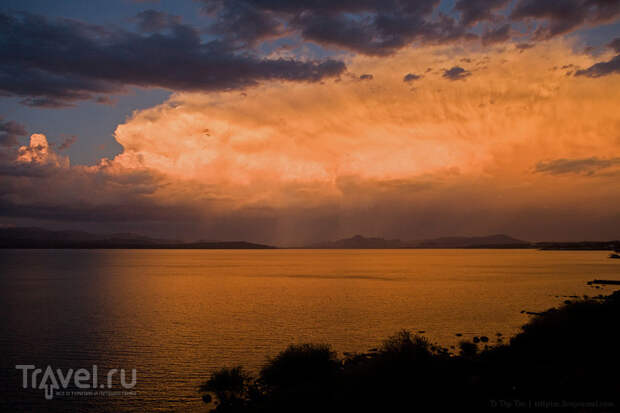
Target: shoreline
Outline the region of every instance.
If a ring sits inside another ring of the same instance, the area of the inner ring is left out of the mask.
[[[421,411],[464,410],[491,411],[500,407],[510,407],[544,410],[549,408],[570,409],[586,412],[614,411],[619,405],[620,378],[613,374],[620,366],[620,338],[617,333],[617,322],[620,317],[620,289],[609,294],[567,300],[559,307],[536,313],[521,327],[521,331],[504,343],[500,333],[495,343],[485,336],[460,341],[458,353],[431,342],[423,336],[404,330],[386,339],[382,346],[363,353],[345,353],[340,357],[326,344],[303,344],[291,345],[268,361],[257,375],[250,374],[241,366],[223,368],[214,372],[200,388],[205,403],[215,412],[234,412],[395,411],[414,400]]]

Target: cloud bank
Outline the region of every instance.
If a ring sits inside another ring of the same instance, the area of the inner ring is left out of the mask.
[[[531,48],[499,47],[477,52],[442,45],[403,50],[388,57],[356,56],[348,63],[350,75],[320,83],[293,83],[267,82],[247,91],[181,92],[154,108],[138,111],[116,128],[115,138],[123,147],[122,154],[93,166],[73,166],[36,134],[28,145],[12,149],[13,157],[2,165],[0,214],[18,221],[114,223],[130,230],[150,229],[187,238],[240,239],[290,245],[361,233],[412,239],[450,234],[465,235],[504,232],[527,239],[614,238],[620,229],[616,205],[620,204],[620,190],[617,185],[617,159],[620,155],[620,112],[617,99],[620,85],[606,77],[598,79],[566,76],[565,70],[551,70],[560,61],[584,69],[596,63],[590,55],[574,54],[572,45],[562,40],[553,40]],[[444,75],[467,59],[467,81],[452,82]],[[415,73],[425,73],[413,90],[404,79]],[[359,81],[364,74],[372,74],[373,81]]]

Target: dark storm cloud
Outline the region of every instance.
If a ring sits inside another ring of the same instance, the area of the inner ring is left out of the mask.
[[[284,30],[282,23],[273,12],[261,10],[247,3],[240,1],[232,1],[228,3],[218,2],[218,4],[212,4],[207,7],[207,12],[215,17],[216,21],[209,27],[209,32],[216,35],[223,35],[224,38],[234,43],[251,46],[264,39],[282,34]]]
[[[363,74],[359,76],[360,81],[361,80],[373,80],[374,76],[371,74]]]
[[[311,41],[327,46],[333,46],[350,50],[364,54],[382,56],[391,54],[416,40],[425,43],[440,43],[469,37],[453,18],[443,15],[437,22],[431,22],[416,14],[409,15],[396,12],[393,14],[378,14],[371,18],[353,17],[346,15],[327,15],[305,14],[295,20],[294,24],[301,29],[301,34],[306,40]]]
[[[595,157],[588,158],[580,158],[570,159],[562,158],[536,164],[535,170],[536,172],[552,174],[552,175],[567,174],[573,173],[578,174],[592,175],[601,170],[616,166],[620,166],[620,158],[609,158],[607,159]]]
[[[68,105],[77,100],[92,98],[95,93],[109,93],[121,91],[127,85],[164,88],[176,90],[226,90],[251,86],[266,80],[315,81],[342,73],[345,69],[344,63],[335,60],[315,61],[303,61],[288,59],[263,59],[252,54],[234,51],[228,43],[220,41],[202,42],[199,31],[187,25],[171,24],[165,33],[142,34],[64,19],[50,20],[44,17],[26,13],[12,15],[0,14],[0,94],[24,97],[23,104],[50,107]]]
[[[510,24],[505,24],[495,29],[491,29],[486,31],[482,36],[482,44],[487,45],[497,43],[501,43],[507,41],[510,37],[510,31],[511,27]]]
[[[444,70],[444,72],[442,76],[445,78],[453,81],[458,80],[462,80],[471,75],[471,72],[470,72],[463,68],[458,66],[455,66],[450,69]]]
[[[535,37],[542,39],[569,32],[587,24],[596,24],[614,19],[620,15],[620,2],[616,0],[518,0],[510,16],[505,16],[501,9],[508,7],[510,0],[458,0],[451,11],[447,14],[438,8],[440,0],[303,0],[299,1],[279,0],[202,0],[208,14],[216,17],[217,22],[213,27],[214,32],[227,34],[228,37],[250,43],[272,36],[300,34],[303,39],[328,47],[334,47],[368,55],[382,56],[391,54],[413,42],[430,43],[439,43],[480,37],[485,45],[509,40],[510,25],[527,19],[536,19]],[[480,22],[489,22],[493,25],[502,24],[486,30],[482,37],[468,30]]]
[[[27,133],[23,125],[13,121],[4,121],[2,117],[0,117],[0,150],[2,150],[2,147],[11,146],[16,146],[18,143],[18,138],[27,135]]]
[[[205,5],[207,12],[219,11],[224,7],[236,7],[240,4],[263,11],[267,11],[277,13],[284,13],[294,15],[305,13],[317,13],[325,15],[332,14],[352,13],[356,14],[365,13],[378,13],[382,12],[387,13],[399,10],[408,14],[430,14],[440,2],[440,0],[299,0],[295,1],[287,0],[201,0]]]
[[[620,55],[617,55],[608,61],[604,62],[600,62],[593,65],[586,69],[579,70],[575,72],[575,76],[585,76],[594,78],[608,75],[616,73],[620,73]]]
[[[116,27],[95,25],[67,19],[51,19],[27,13],[0,14],[0,95],[21,97],[24,105],[43,107],[64,107],[80,100],[93,99],[104,103],[106,95],[124,91],[127,86],[158,87],[174,90],[213,91],[248,87],[267,80],[315,81],[344,73],[346,64],[336,60],[272,59],[259,56],[253,48],[265,39],[299,35],[303,40],[321,45],[376,56],[389,55],[413,43],[432,44],[479,38],[486,44],[504,42],[510,38],[511,23],[527,19],[535,19],[535,37],[546,38],[574,30],[586,24],[596,24],[620,17],[620,0],[518,0],[508,20],[499,14],[508,0],[459,0],[448,15],[438,8],[440,0],[301,0],[202,0],[205,12],[210,16],[202,30],[181,23],[180,18],[157,10],[145,10],[132,18],[140,31],[135,32]],[[618,70],[615,59],[579,73],[590,76],[600,76]],[[468,31],[474,24],[487,21],[492,24],[480,35]],[[209,41],[204,40],[205,31],[212,37]],[[521,43],[521,51],[530,43]]]
[[[620,37],[618,37],[611,41],[607,46],[613,49],[616,53],[620,53]]]
[[[442,14],[437,18],[431,17],[440,0],[407,1],[403,0],[345,0],[337,1],[315,0],[298,1],[270,0],[263,1],[241,0],[204,0],[205,11],[218,17],[217,30],[229,31],[231,36],[238,36],[239,27],[251,35],[262,38],[277,34],[281,29],[280,24],[285,25],[288,31],[299,32],[305,41],[310,41],[326,46],[342,48],[369,55],[388,55],[414,41],[439,42],[474,36],[465,34],[465,30],[454,18]],[[242,21],[245,25],[235,24]]]
[[[162,12],[150,9],[141,12],[136,15],[134,19],[136,22],[140,30],[147,33],[157,32],[181,23],[181,20],[179,16],[173,16],[167,13]]]
[[[51,107],[62,107],[70,105],[72,101],[87,99],[91,97],[93,93],[107,93],[117,91],[121,89],[120,85],[76,73],[63,73],[50,71],[31,66],[26,55],[22,62],[18,61],[25,52],[20,49],[10,49],[18,45],[6,47],[1,27],[0,30],[0,57],[0,95],[20,96],[25,98],[20,102],[28,106]],[[10,54],[18,55],[11,59]],[[24,49],[28,49],[27,43]],[[59,60],[63,58],[59,56]]]
[[[407,73],[403,78],[403,81],[408,83],[413,81],[418,80],[423,76],[411,73]]]
[[[616,56],[605,62],[600,62],[593,65],[586,69],[579,70],[575,72],[575,76],[585,76],[594,78],[609,75],[615,73],[620,73],[620,54],[616,55]],[[620,38],[615,38],[606,46],[612,49],[617,53],[620,53]]]
[[[27,164],[9,161],[4,157],[0,156],[0,177],[2,177],[4,181],[0,186],[5,195],[11,194],[7,186],[9,177],[14,178],[44,178],[52,176],[57,172],[57,168],[52,165],[46,164]]]
[[[543,21],[536,31],[536,37],[544,39],[572,31],[585,24],[594,24],[609,21],[620,16],[620,1],[616,0],[520,0],[516,5],[510,16],[513,20],[531,19],[539,19]]]
[[[158,175],[145,170],[131,171],[121,174],[109,173],[105,167],[96,168],[72,167],[60,165],[50,162],[23,162],[0,159],[0,217],[15,217],[74,222],[121,222],[137,220],[145,221],[170,219],[170,211],[174,208],[174,216],[180,215],[181,220],[188,216],[191,207],[184,205],[163,205],[153,200],[152,195],[163,183]]]
[[[507,5],[510,0],[459,0],[455,5],[455,10],[461,13],[461,22],[463,25],[470,26],[482,21],[489,20],[494,20],[497,16],[493,13],[497,10]]]

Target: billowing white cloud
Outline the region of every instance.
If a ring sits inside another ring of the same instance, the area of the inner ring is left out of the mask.
[[[46,136],[42,134],[31,134],[29,145],[25,146],[20,146],[18,152],[17,162],[23,164],[48,165],[61,168],[67,168],[70,164],[69,158],[61,156],[50,149]]]

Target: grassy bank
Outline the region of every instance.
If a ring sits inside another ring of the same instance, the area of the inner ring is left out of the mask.
[[[504,409],[553,410],[611,412],[620,410],[620,290],[609,296],[568,301],[561,307],[536,315],[508,343],[489,346],[483,343],[461,342],[457,353],[431,343],[426,338],[403,331],[386,340],[376,352],[339,358],[329,345],[319,344],[292,345],[269,361],[257,376],[250,375],[242,367],[226,368],[213,373],[201,388],[204,401],[217,412],[323,412],[327,411],[364,412],[495,411]]]

